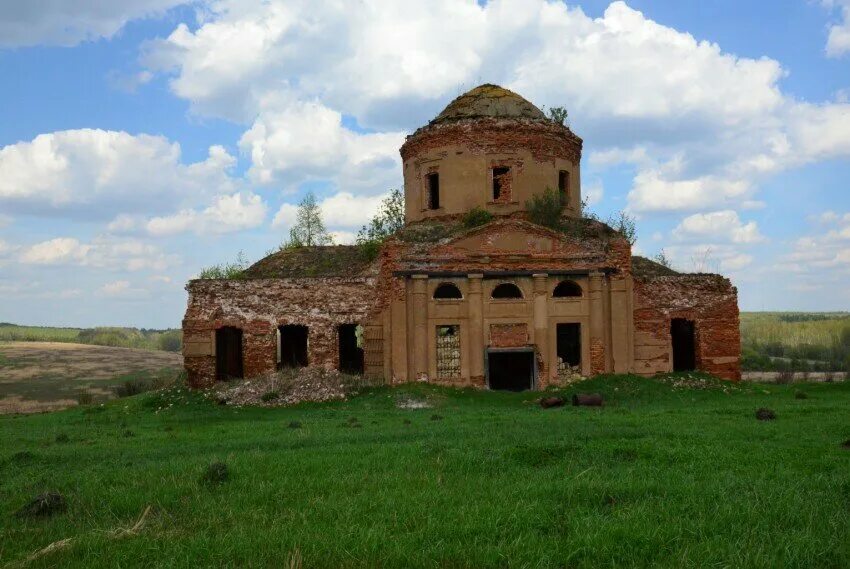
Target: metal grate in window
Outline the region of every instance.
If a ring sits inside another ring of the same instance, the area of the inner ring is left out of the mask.
[[[460,377],[460,342],[459,325],[443,325],[437,326],[436,333],[436,348],[437,356],[436,369],[438,378],[455,378]]]

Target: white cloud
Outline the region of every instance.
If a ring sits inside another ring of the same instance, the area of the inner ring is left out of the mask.
[[[179,263],[179,257],[165,253],[156,246],[134,239],[122,239],[99,237],[88,243],[83,243],[74,238],[62,237],[42,242],[23,248],[19,256],[19,261],[24,264],[37,265],[71,265],[129,271],[150,270],[160,271]]]
[[[0,202],[6,209],[34,214],[61,214],[70,217],[96,219],[129,211],[157,213],[171,210],[174,206],[222,193],[232,193],[240,183],[228,174],[236,160],[221,146],[212,146],[205,161],[185,165],[180,161],[181,147],[160,136],[134,135],[123,132],[82,129],[43,134],[28,142],[21,142],[0,148]]]
[[[70,46],[83,41],[112,37],[128,22],[135,19],[160,15],[170,8],[187,2],[184,0],[36,0],[11,0],[0,3],[0,46],[31,46],[40,44]]]
[[[806,273],[823,278],[829,276],[831,271],[836,271],[843,275],[850,275],[850,212],[842,213],[828,211],[816,217],[820,232],[802,237],[793,242],[790,252],[782,256],[777,268],[800,273]]]
[[[267,207],[261,197],[249,192],[217,197],[212,205],[200,211],[192,209],[185,209],[173,215],[151,218],[145,225],[146,230],[152,235],[158,236],[171,235],[191,231],[200,234],[223,234],[253,228],[261,225],[265,218]],[[120,220],[116,219],[111,226]]]
[[[746,224],[742,223],[737,213],[731,210],[726,210],[700,214],[694,214],[684,218],[681,222],[673,231],[674,237],[681,240],[700,240],[711,239],[741,244],[750,244],[765,241],[764,237],[760,234],[756,222],[752,220]]]
[[[77,239],[71,238],[56,238],[51,240],[39,243],[28,248],[21,255],[21,262],[28,264],[37,264],[46,265],[66,263],[82,263],[92,248],[90,246],[81,244]]]
[[[318,103],[310,102],[293,104],[263,111],[240,140],[240,148],[251,157],[252,164],[248,174],[251,179],[259,184],[284,183],[295,183],[308,179],[332,179],[341,189],[384,188],[399,181],[401,174],[401,163],[398,151],[404,140],[403,132],[360,134],[343,127],[341,114]]]
[[[837,7],[840,11],[840,22],[834,24],[829,27],[826,49],[827,55],[831,57],[838,57],[850,52],[850,1],[846,0],[825,0],[824,4],[830,7]]]
[[[151,44],[145,56],[150,68],[172,74],[171,89],[191,104],[195,113],[224,117],[250,125],[239,146],[252,160],[250,175],[255,182],[285,185],[317,177],[330,180],[345,192],[373,194],[392,186],[398,175],[399,131],[412,129],[432,118],[451,97],[483,80],[501,83],[541,105],[567,105],[577,132],[587,140],[591,166],[602,167],[629,161],[637,170],[628,205],[633,212],[702,211],[759,206],[755,197],[761,180],[782,170],[825,158],[850,155],[850,104],[804,104],[782,93],[779,82],[787,73],[776,60],[743,57],[723,51],[718,45],[657,23],[622,2],[613,2],[600,18],[589,18],[581,9],[543,0],[493,0],[482,6],[473,0],[437,0],[428,3],[375,0],[352,9],[336,2],[220,0],[194,30],[182,24],[167,38]],[[379,131],[363,133],[343,127],[343,115]]]
[[[146,289],[138,287],[133,287],[128,280],[118,280],[106,283],[98,289],[98,293],[104,296],[123,299],[135,299],[148,298],[151,292]]]
[[[754,262],[754,257],[750,254],[742,251],[736,246],[727,244],[707,243],[689,245],[673,245],[664,249],[666,254],[672,260],[673,266],[679,269],[691,272],[730,273],[749,267]]]
[[[126,280],[120,280],[104,284],[101,288],[100,291],[109,296],[115,296],[125,292],[130,288],[130,283]]]

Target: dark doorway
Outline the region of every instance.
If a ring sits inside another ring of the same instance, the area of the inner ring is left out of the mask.
[[[357,332],[358,325],[354,324],[343,324],[338,327],[339,357],[339,370],[344,373],[355,374],[362,374],[364,370],[364,350],[358,345]]]
[[[284,325],[279,327],[280,339],[280,356],[279,367],[286,368],[305,367],[308,363],[307,355],[308,343],[308,330],[307,326],[299,325]]]
[[[494,351],[488,352],[488,384],[490,389],[497,390],[520,391],[531,389],[534,383],[534,352],[529,350],[521,351]]]
[[[673,354],[673,371],[691,371],[695,369],[695,329],[694,322],[690,320],[676,318],[672,320],[671,325],[672,348]]]
[[[568,323],[564,324],[557,324],[556,330],[557,342],[557,355],[564,364],[571,366],[578,366],[581,362],[581,351],[580,324],[576,323]]]
[[[216,376],[218,380],[227,380],[237,378],[243,378],[242,330],[234,327],[224,327],[216,330]]]

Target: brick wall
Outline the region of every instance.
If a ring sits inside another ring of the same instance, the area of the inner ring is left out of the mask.
[[[635,368],[636,373],[647,375],[672,370],[672,362],[670,327],[672,318],[681,318],[692,320],[696,326],[695,341],[696,363],[698,368],[722,378],[733,380],[740,380],[740,346],[739,313],[736,289],[729,280],[718,275],[699,274],[693,275],[669,276],[634,280]]]
[[[335,370],[338,364],[337,325],[349,323],[365,324],[374,313],[378,302],[374,277],[343,278],[322,278],[252,279],[242,280],[193,280],[187,286],[189,301],[183,323],[184,337],[184,357],[190,385],[201,387],[215,382],[214,330],[224,326],[234,326],[243,330],[244,375],[251,377],[275,370],[276,363],[276,328],[285,324],[299,324],[308,326],[308,364]]]

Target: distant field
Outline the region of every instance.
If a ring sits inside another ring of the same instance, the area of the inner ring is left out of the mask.
[[[178,387],[99,405],[34,416],[0,418],[0,567],[74,567],[493,568],[701,567],[724,568],[841,568],[850,561],[850,383],[787,386],[729,385],[695,374],[651,379],[623,376],[600,376],[559,393],[568,397],[577,391],[602,393],[605,407],[543,409],[535,402],[539,394],[442,389],[420,384],[371,389],[347,401],[282,408],[224,406]],[[63,494],[68,511],[41,518],[16,518],[15,513],[34,496],[51,489]],[[776,420],[763,422],[754,416],[760,406],[775,410]],[[208,467],[219,460],[228,468],[209,471]]]
[[[785,369],[797,371],[850,371],[850,312],[820,313],[765,312],[742,312],[741,317],[743,368],[750,371],[779,371]]]
[[[69,342],[74,343],[178,352],[182,349],[182,331],[175,329],[162,330],[142,329],[123,327],[67,328],[24,326],[8,323],[0,323],[0,342],[9,341]]]
[[[182,366],[182,355],[167,352],[52,342],[0,342],[0,413],[35,412],[59,409],[75,405],[82,394],[88,394],[98,402],[115,397],[114,388],[126,382],[167,382],[179,374]]]

